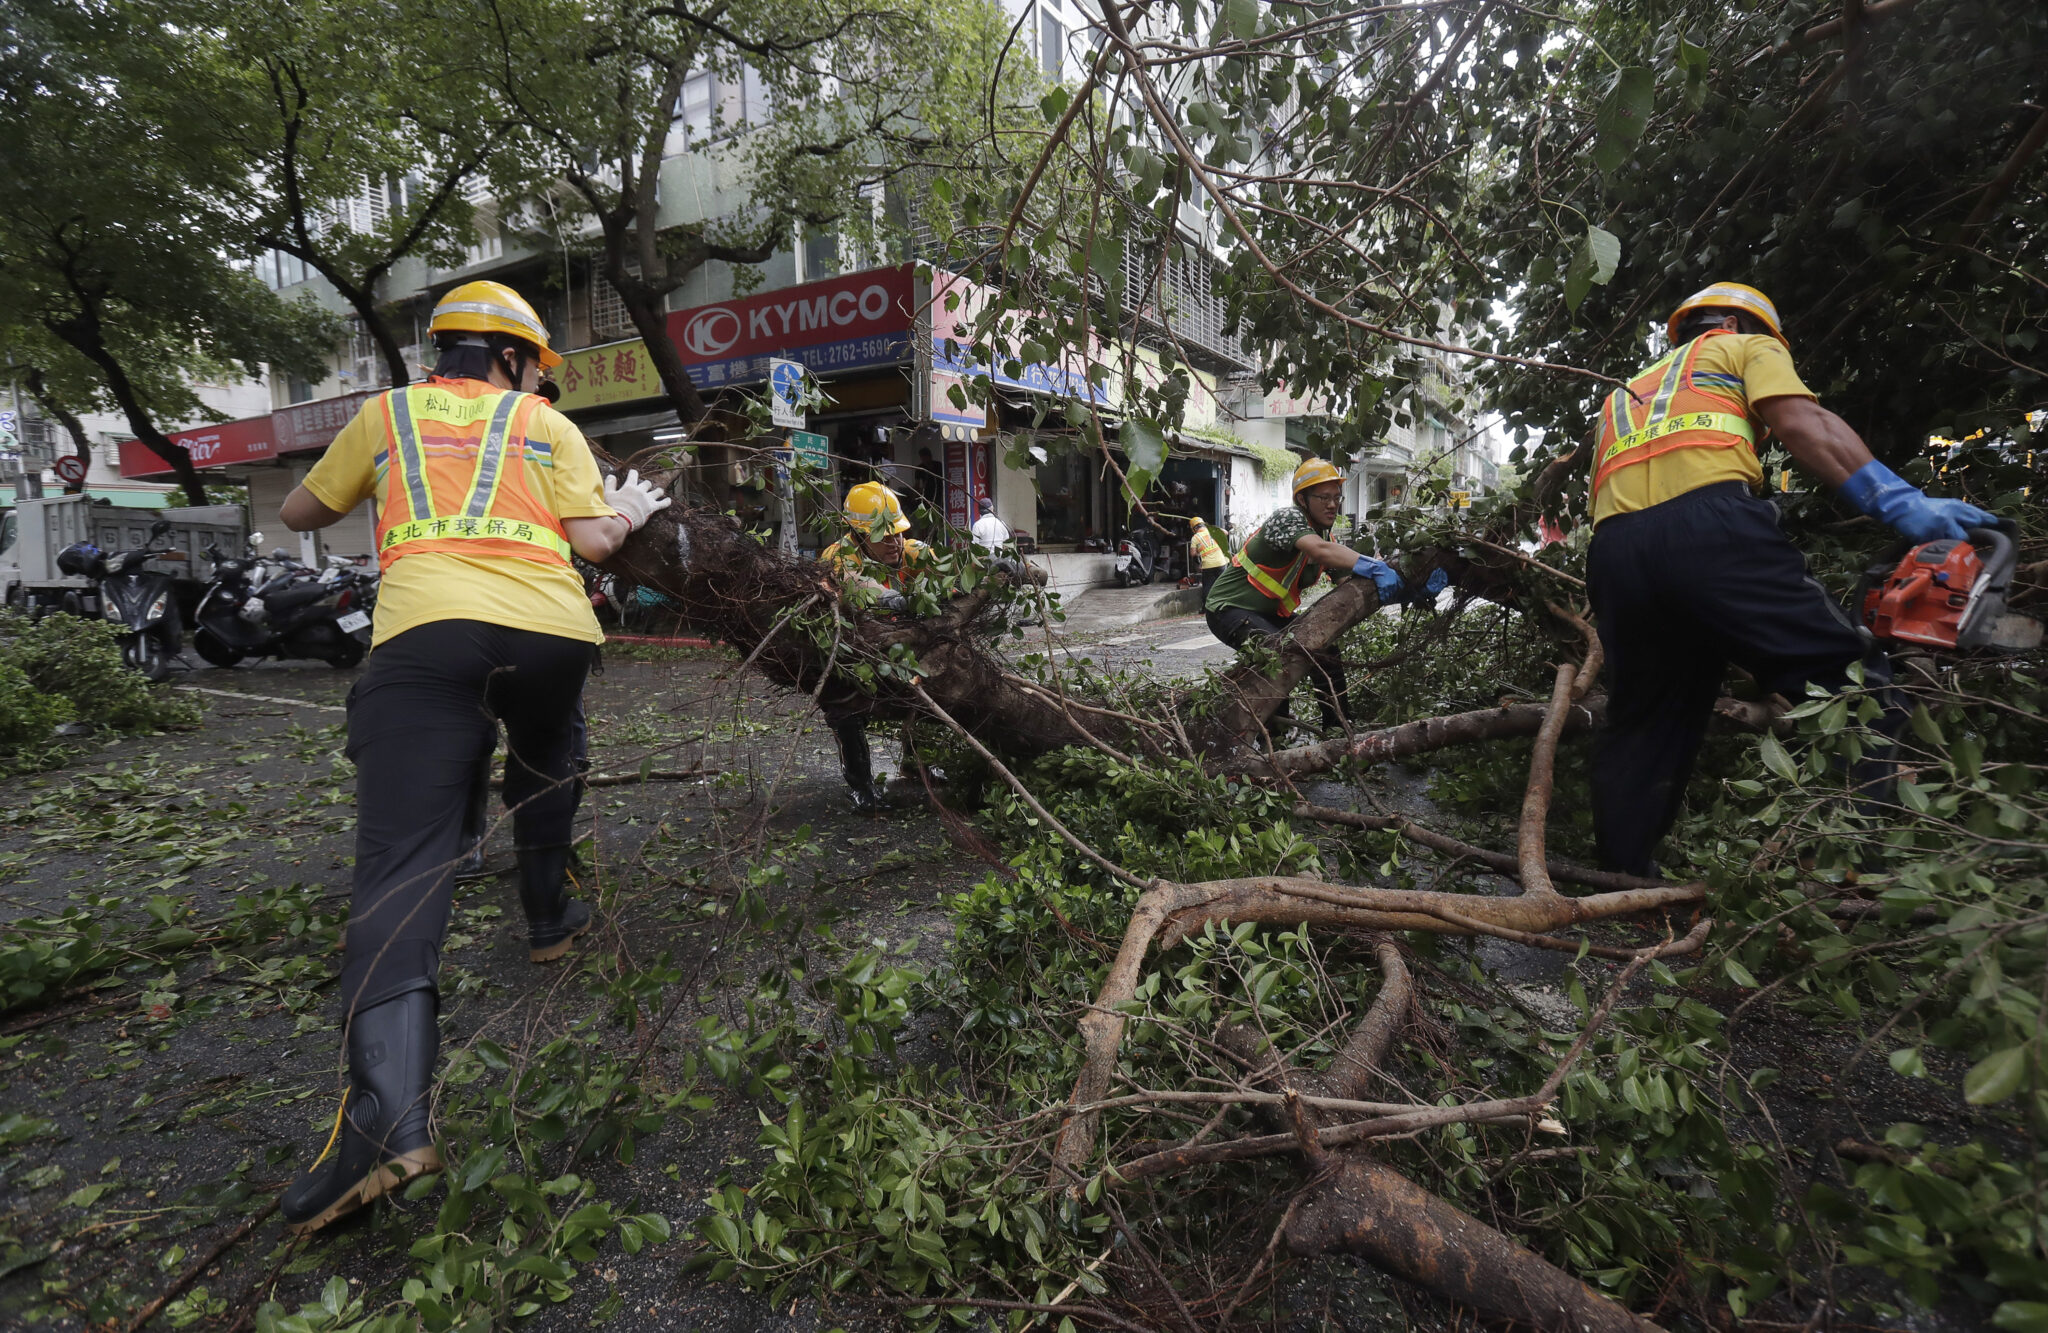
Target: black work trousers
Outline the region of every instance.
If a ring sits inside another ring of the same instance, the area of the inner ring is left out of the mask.
[[[1269,614],[1238,607],[1225,607],[1207,611],[1204,619],[1212,634],[1233,649],[1241,649],[1254,639],[1276,640],[1285,634],[1290,622]],[[1341,656],[1335,650],[1311,654],[1311,678],[1323,710],[1323,723],[1327,728],[1341,725],[1344,716],[1341,705],[1348,687]],[[1283,715],[1288,711],[1284,702],[1280,711]]]
[[[574,738],[577,705],[594,652],[591,643],[465,619],[416,626],[377,647],[348,700],[348,753],[358,769],[356,859],[342,980],[344,1003],[361,1010],[410,991],[435,988],[441,945],[447,930],[455,869],[464,852],[465,814],[481,748],[486,753],[500,721],[507,731],[506,800],[520,847],[562,846],[570,843],[577,796]]]
[[[1605,656],[1608,721],[1596,743],[1592,781],[1593,809],[1600,858],[1608,868],[1647,876],[1656,845],[1674,823],[1728,663],[1740,664],[1766,690],[1798,702],[1810,683],[1837,690],[1847,683],[1846,668],[1861,658],[1870,685],[1890,681],[1890,664],[1806,570],[1804,558],[1779,529],[1775,508],[1734,481],[1700,488],[1642,511],[1610,517],[1599,524],[1589,551],[1589,592]]]

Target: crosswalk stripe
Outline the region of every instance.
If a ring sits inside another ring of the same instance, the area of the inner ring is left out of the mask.
[[[344,706],[286,697],[241,693],[191,685],[178,685],[177,689],[247,702],[257,702],[279,704],[325,711],[347,712]]]
[[[1221,641],[1205,630],[1201,635],[1176,642],[1161,645],[1162,650],[1174,651],[1199,649],[1215,646],[1222,646]]]

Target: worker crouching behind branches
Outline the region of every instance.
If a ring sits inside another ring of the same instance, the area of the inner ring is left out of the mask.
[[[1188,556],[1191,565],[1199,571],[1200,585],[1206,598],[1230,560],[1212,528],[1203,519],[1195,518],[1190,521],[1190,536],[1188,544]]]
[[[1411,597],[1401,576],[1389,565],[1330,539],[1342,501],[1342,473],[1327,460],[1307,459],[1294,470],[1292,486],[1295,504],[1272,514],[1255,530],[1210,587],[1205,600],[1206,622],[1213,635],[1236,650],[1253,640],[1273,640],[1284,634],[1304,593],[1329,571],[1372,580],[1383,603],[1397,603]],[[1334,649],[1311,655],[1324,729],[1343,726],[1341,704],[1347,685],[1341,658]],[[1446,585],[1447,575],[1433,570],[1423,591],[1432,597]]]
[[[534,393],[542,370],[560,362],[537,315],[515,291],[483,281],[454,288],[435,308],[430,328],[440,360],[429,380],[369,400],[282,508],[285,524],[298,532],[329,525],[374,496],[382,581],[368,666],[349,696],[347,753],[357,767],[357,831],[353,890],[341,981],[348,1082],[327,1147],[287,1186],[280,1209],[293,1231],[312,1231],[441,1164],[428,1118],[437,1046],[437,976],[472,779],[500,721],[509,739],[503,799],[511,810],[532,961],[557,959],[590,923],[590,907],[567,897],[564,884],[577,796],[573,733],[580,692],[602,636],[570,555],[604,561],[668,499],[635,475],[603,479],[581,432]]]
[[[820,561],[837,581],[843,595],[886,612],[905,612],[909,605],[904,591],[910,578],[927,563],[929,546],[903,535],[911,526],[893,492],[880,482],[866,482],[849,489],[843,510],[848,534],[821,552]],[[874,786],[866,726],[870,708],[865,696],[821,699],[821,708],[838,744],[844,777],[857,813],[879,812],[885,802]]]
[[[1590,481],[1594,535],[1588,557],[1589,592],[1606,658],[1608,717],[1593,760],[1593,809],[1599,854],[1607,867],[1639,875],[1654,874],[1653,850],[1674,822],[1728,661],[1741,665],[1766,690],[1796,701],[1811,683],[1838,690],[1861,659],[1867,684],[1890,681],[1890,664],[1806,570],[1804,558],[1779,529],[1775,507],[1751,493],[1763,480],[1754,442],[1774,433],[1798,463],[1862,511],[1916,542],[1964,537],[1968,527],[1992,524],[1992,516],[1962,501],[1929,498],[1877,462],[1852,427],[1819,403],[1795,372],[1776,309],[1760,291],[1742,284],[1715,283],[1679,304],[1667,324],[1672,350],[1606,397]]]

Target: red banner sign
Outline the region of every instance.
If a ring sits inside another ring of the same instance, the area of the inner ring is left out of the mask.
[[[701,389],[764,380],[769,355],[788,356],[823,374],[894,364],[909,357],[913,299],[912,270],[908,264],[850,274],[671,313],[667,328],[691,376]],[[171,434],[201,468],[270,460],[281,455],[325,448],[371,394],[367,391],[283,408],[275,413]],[[566,409],[661,395],[660,384],[638,343],[569,354],[561,381]],[[121,475],[132,478],[170,476],[171,468],[137,440],[120,444]],[[631,370],[634,387],[622,393],[611,383]]]
[[[170,440],[187,451],[196,467],[204,468],[273,459],[277,453],[270,414],[168,433]],[[136,439],[120,443],[120,473],[127,478],[171,476],[173,468]]]
[[[668,331],[692,378],[703,388],[765,379],[767,357],[783,354],[823,373],[894,363],[909,356],[909,331],[912,325],[913,283],[909,264],[874,269],[672,313],[668,317]]]
[[[376,391],[368,390],[282,408],[271,414],[170,433],[170,440],[187,448],[197,468],[209,468],[270,460],[283,455],[324,449]],[[173,469],[139,441],[131,440],[120,444],[120,469],[122,477],[135,478],[170,476]]]
[[[293,405],[274,412],[271,417],[277,452],[283,454],[325,448],[356,415],[363,403],[382,390],[365,390],[337,397]]]

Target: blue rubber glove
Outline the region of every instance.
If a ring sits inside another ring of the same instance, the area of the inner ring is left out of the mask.
[[[1930,498],[1875,459],[1851,475],[1839,488],[1840,494],[1865,515],[1879,519],[1914,543],[1966,538],[1968,528],[1994,526],[1996,517],[1975,506],[1959,500]]]
[[[1368,556],[1360,556],[1353,567],[1353,576],[1361,578],[1368,578],[1376,585],[1381,603],[1391,603],[1399,600],[1404,590],[1405,584],[1399,573],[1386,563]]]
[[[1420,594],[1410,594],[1408,599],[1411,604],[1433,604],[1437,596],[1448,586],[1449,580],[1447,572],[1441,568],[1435,568],[1430,574],[1424,584]]]

